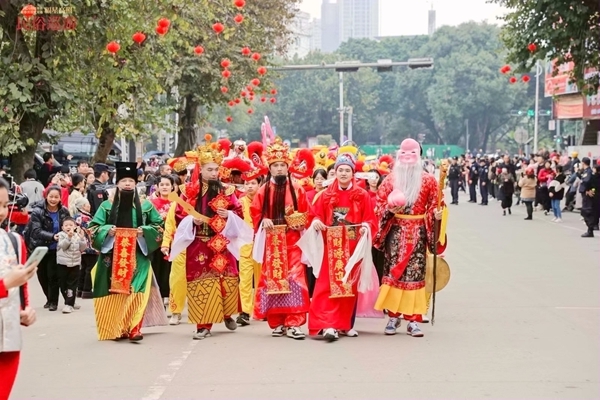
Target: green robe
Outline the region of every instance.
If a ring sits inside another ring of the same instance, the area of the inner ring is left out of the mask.
[[[166,316],[160,295],[157,287],[153,287],[153,275],[150,261],[152,253],[159,248],[162,242],[163,226],[163,221],[159,213],[149,201],[143,200],[141,204],[143,221],[137,221],[137,215],[136,210],[132,208],[134,228],[142,227],[147,250],[143,252],[138,241],[136,245],[136,264],[132,279],[130,294],[115,294],[109,292],[111,285],[113,250],[102,252],[109,231],[114,225],[105,224],[109,218],[112,205],[111,201],[103,201],[89,225],[92,237],[92,246],[101,252],[98,261],[92,272],[94,305],[97,331],[99,340],[111,340],[123,337],[141,326],[149,326],[166,325]]]
[[[139,245],[136,246],[136,267],[132,280],[132,293],[144,292],[149,271],[151,270],[151,254],[161,246],[164,223],[161,216],[152,204],[146,200],[141,201],[143,222],[139,225],[135,208],[132,209],[134,228],[141,227],[147,247],[147,254],[144,255]],[[107,224],[113,203],[107,200],[102,203],[88,226],[92,236],[92,247],[101,252],[95,269],[93,289],[93,298],[108,296],[111,282],[113,252],[102,253],[102,248],[110,230],[114,225]]]

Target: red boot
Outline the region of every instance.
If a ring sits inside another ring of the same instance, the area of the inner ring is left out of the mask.
[[[143,336],[141,332],[142,322],[143,324],[143,317],[138,324],[132,329],[129,335],[129,340],[133,342],[141,341],[143,338]]]

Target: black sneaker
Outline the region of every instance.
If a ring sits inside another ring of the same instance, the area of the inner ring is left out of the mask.
[[[589,231],[581,235],[582,238],[590,238],[594,237],[593,231],[591,232]]]
[[[50,307],[50,303],[48,302],[46,302],[43,307],[44,309],[48,309]]]
[[[249,314],[243,312],[241,313],[240,313],[235,322],[241,326],[246,326],[250,324],[250,318]]]
[[[57,304],[52,304],[54,303],[50,304],[48,308],[50,312],[51,311],[56,311],[57,309]]]

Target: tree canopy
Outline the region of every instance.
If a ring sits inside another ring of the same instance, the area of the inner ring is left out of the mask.
[[[508,51],[508,61],[517,65],[521,71],[529,71],[537,60],[556,60],[554,74],[561,65],[573,62],[575,67],[571,72],[572,79],[585,93],[596,93],[600,84],[600,74],[588,73],[592,71],[600,72],[600,3],[596,0],[489,0],[510,9],[509,13],[503,18],[505,22],[502,37]]]

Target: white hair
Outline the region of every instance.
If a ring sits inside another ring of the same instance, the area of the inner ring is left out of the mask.
[[[413,165],[402,163],[398,158],[394,164],[393,172],[394,176],[394,189],[400,190],[404,195],[406,199],[406,205],[413,205],[417,200],[421,190],[423,174],[425,172],[420,158]]]

